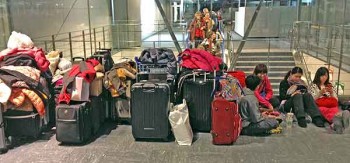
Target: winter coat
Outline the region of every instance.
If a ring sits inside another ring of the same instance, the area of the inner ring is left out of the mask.
[[[18,49],[19,48],[11,49],[6,49],[0,52],[0,61],[2,61],[3,60],[5,56],[12,55],[22,54],[26,54],[35,59],[36,62],[39,69],[43,72],[45,72],[48,68],[50,64],[51,63],[47,60],[43,51],[41,48],[33,47],[35,48]]]
[[[273,94],[273,92],[272,87],[270,81],[267,76],[264,76],[264,79],[262,80],[260,85],[257,90],[254,91],[255,96],[256,96],[259,101],[260,104],[266,107],[269,107],[273,105],[268,101],[272,98]]]
[[[181,66],[190,69],[201,69],[205,71],[213,72],[214,70],[219,71],[220,68],[219,67],[222,62],[222,59],[214,56],[210,53],[204,50],[196,49],[186,49],[185,51],[180,54],[181,60],[182,58],[181,65]]]

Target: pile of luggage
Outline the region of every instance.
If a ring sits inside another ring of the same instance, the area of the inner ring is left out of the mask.
[[[171,134],[171,127],[176,140],[181,145],[191,145],[193,137],[193,130],[201,132],[211,132],[214,144],[231,144],[236,141],[240,133],[241,127],[241,119],[238,112],[237,101],[242,94],[242,87],[239,80],[231,75],[239,77],[246,74],[239,72],[226,72],[221,59],[214,56],[204,50],[188,49],[179,55],[180,67],[179,71],[174,79],[164,77],[169,75],[169,68],[178,66],[170,63],[177,63],[171,50],[163,48],[157,49],[147,49],[143,51],[140,57],[135,59],[138,63],[140,80],[132,86],[131,100],[132,112],[131,116],[132,122],[132,134],[136,140],[153,139],[158,139],[167,140]],[[161,62],[157,62],[163,56],[169,58],[167,63]],[[145,54],[151,57],[148,59],[144,59]],[[166,56],[163,52],[167,52]]]
[[[79,57],[73,58],[72,62],[62,58],[62,53],[58,51],[53,51],[45,55],[41,48],[31,47],[26,48],[6,49],[0,53],[0,86],[3,93],[9,93],[1,96],[1,106],[4,122],[0,118],[0,140],[10,136],[27,136],[36,138],[40,136],[44,125],[49,128],[56,126],[56,139],[63,143],[84,143],[91,139],[98,131],[105,120],[120,121],[127,120],[132,126],[132,136],[137,140],[159,139],[168,141],[173,133],[179,145],[192,145],[193,131],[209,132],[213,135],[213,144],[232,144],[237,140],[241,129],[241,120],[238,113],[237,102],[242,93],[245,73],[239,72],[226,72],[226,66],[221,59],[203,50],[193,49],[187,49],[176,58],[172,50],[164,48],[146,49],[134,60],[123,58],[114,62],[111,56],[111,49],[100,49],[87,59]],[[0,141],[0,150],[2,145],[7,143]]]
[[[44,127],[49,127],[54,123],[55,117],[53,116],[55,108],[54,99],[52,95],[53,89],[51,83],[52,79],[52,75],[49,69],[49,63],[42,49],[34,46],[34,44],[29,37],[21,33],[13,32],[8,42],[8,48],[0,52],[0,92],[1,96],[0,103],[0,149],[6,149],[6,138],[19,137],[27,137],[38,138],[40,135]]]

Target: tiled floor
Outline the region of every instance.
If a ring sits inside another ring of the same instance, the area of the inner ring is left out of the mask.
[[[99,132],[99,135],[90,142],[85,145],[74,146],[70,145],[62,145],[55,140],[55,135],[49,134],[43,136],[37,141],[23,144],[8,151],[6,154],[0,155],[0,162],[4,163],[21,162],[73,162],[77,163],[98,162],[119,162],[123,163],[128,162],[171,162],[175,163],[182,162],[196,162],[200,163],[207,162],[225,162],[229,163],[234,162],[293,162],[297,163],[302,162],[313,162],[318,163],[329,162],[346,163],[350,158],[349,152],[350,142],[350,135],[349,131],[342,135],[329,134],[326,129],[318,128],[311,124],[305,129],[295,126],[290,129],[286,129],[283,134],[273,135],[265,137],[257,137],[241,136],[234,145],[222,146],[216,146],[211,144],[211,135],[208,133],[203,133],[195,134],[195,139],[192,146],[178,146],[175,141],[167,142],[135,142],[131,132],[131,126],[127,125],[121,125],[117,126],[111,122],[104,125]]]

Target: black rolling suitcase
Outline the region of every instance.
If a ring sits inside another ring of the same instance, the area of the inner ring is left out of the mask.
[[[65,143],[81,143],[85,142],[90,138],[92,134],[91,113],[91,109],[90,102],[85,102],[81,103],[77,103],[68,105],[66,104],[59,104],[56,109],[56,137],[57,141]]]
[[[36,113],[29,111],[8,110],[4,113],[3,117],[5,122],[5,132],[7,136],[20,137],[28,137],[37,138],[41,135],[43,123],[43,118],[40,117],[38,113]]]
[[[0,154],[3,153],[7,152],[8,148],[7,150],[7,147],[5,132],[5,127],[2,114],[2,106],[0,103]]]
[[[170,127],[168,119],[169,111],[171,106],[170,101],[170,88],[168,84],[164,83],[146,82],[148,83],[135,83],[132,87],[131,100],[131,104],[132,112],[131,110],[132,132],[133,136],[136,140],[140,138],[158,139],[162,139],[167,141],[170,133]]]
[[[212,74],[210,77],[207,72],[196,72],[192,73],[198,75],[191,75],[187,77],[189,78],[184,79],[182,87],[182,98],[186,99],[187,104],[188,104],[190,120],[191,126],[193,130],[205,132],[210,132],[211,128],[211,103],[213,99],[212,93],[215,87],[215,81]],[[216,75],[214,72],[214,76]]]

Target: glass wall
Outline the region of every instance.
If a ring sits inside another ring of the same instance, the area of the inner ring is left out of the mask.
[[[294,25],[298,28],[296,33],[299,40],[295,43],[296,47],[310,56],[319,60],[319,64],[310,65],[316,67],[325,66],[333,70],[332,77],[335,82],[341,83],[344,90],[344,94],[349,95],[350,93],[350,43],[350,18],[348,15],[350,14],[349,5],[350,0],[318,0],[313,2],[308,6],[303,6],[301,9],[301,20],[303,21]]]
[[[66,51],[67,47],[69,48],[69,32],[71,32],[71,40],[74,53],[82,53],[83,42],[83,31],[86,36],[85,41],[90,41],[90,32],[89,27],[91,27],[91,41],[102,38],[102,34],[100,35],[97,31],[101,33],[102,29],[95,29],[95,35],[93,32],[93,28],[100,28],[109,25],[111,20],[110,13],[110,1],[106,0],[24,0],[17,0],[13,1],[7,0],[0,0],[0,45],[3,49],[6,44],[11,31],[16,31],[26,34],[31,37],[36,45],[49,50],[54,49],[59,50],[63,50],[65,55],[69,55],[70,51]],[[88,51],[85,53],[91,53],[91,49],[95,49],[98,45],[87,43],[85,46]],[[52,40],[56,40],[53,45]]]

